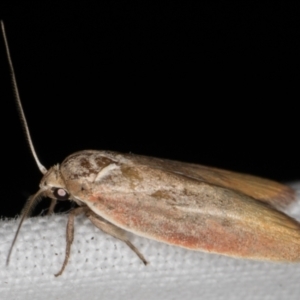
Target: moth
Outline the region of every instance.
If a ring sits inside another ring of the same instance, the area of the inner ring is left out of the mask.
[[[126,243],[146,266],[147,261],[137,248],[127,239],[126,232],[130,232],[147,238],[196,251],[205,251],[230,256],[249,259],[288,262],[300,262],[300,223],[279,210],[295,200],[295,192],[289,187],[270,180],[199,165],[131,154],[124,154],[108,151],[84,150],[70,155],[63,162],[52,167],[48,170],[41,164],[34,149],[18,92],[16,81],[4,29],[3,21],[1,25],[16,94],[16,98],[25,128],[31,151],[43,176],[37,192],[29,198],[22,212],[21,219],[7,259],[8,263],[15,243],[22,224],[41,197],[48,197],[52,199],[49,212],[53,212],[57,200],[73,200],[78,206],[69,213],[66,231],[66,250],[64,262],[56,276],[61,275],[67,265],[74,236],[74,218],[80,214],[85,214],[96,227],[118,239]]]

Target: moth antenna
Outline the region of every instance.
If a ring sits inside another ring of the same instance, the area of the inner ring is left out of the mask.
[[[25,130],[26,138],[30,148],[32,154],[40,171],[44,174],[47,172],[47,169],[43,166],[39,160],[34,147],[30,133],[26,118],[24,112],[20,97],[18,88],[16,78],[9,48],[5,30],[4,23],[1,19],[1,25],[2,33],[4,40],[5,47],[9,65],[14,94],[22,124]]]
[[[40,189],[37,193],[29,197],[21,213],[21,219],[20,221],[16,232],[12,243],[10,247],[6,262],[6,265],[8,265],[10,260],[11,254],[16,241],[22,225],[24,221],[30,214],[38,202],[39,202],[43,195],[44,191],[45,190]]]

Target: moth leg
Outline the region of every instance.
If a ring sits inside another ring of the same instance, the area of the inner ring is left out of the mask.
[[[51,202],[48,210],[47,215],[52,215],[54,211],[54,209],[57,203],[57,199],[51,199]]]
[[[110,223],[104,219],[98,216],[90,210],[86,213],[86,215],[95,226],[104,232],[126,243],[131,250],[135,252],[137,256],[141,259],[144,264],[147,265],[148,263],[147,261],[144,257],[139,251],[128,239],[126,235],[126,231]]]
[[[56,277],[62,274],[68,262],[70,254],[71,246],[72,243],[74,239],[74,220],[76,216],[88,210],[89,209],[85,206],[83,207],[79,207],[74,209],[69,213],[67,226],[66,229],[66,245],[65,258],[62,266],[60,271],[54,275],[56,276]]]

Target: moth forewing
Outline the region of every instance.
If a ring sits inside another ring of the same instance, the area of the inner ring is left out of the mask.
[[[145,237],[194,250],[207,251],[238,257],[279,261],[300,261],[300,227],[299,223],[265,203],[233,189],[213,184],[186,173],[174,171],[170,166],[181,166],[181,172],[189,164],[129,154],[123,154],[105,151],[90,151],[75,152],[61,164],[61,171],[69,192],[89,207],[95,214],[114,226]],[[224,179],[225,173],[220,170],[220,175]],[[218,175],[218,170],[213,169],[214,173]],[[276,187],[280,184],[274,183]]]

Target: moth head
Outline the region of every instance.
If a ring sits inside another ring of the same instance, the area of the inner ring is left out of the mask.
[[[67,189],[65,182],[62,175],[61,174],[60,170],[59,165],[55,165],[46,172],[41,181],[39,187],[40,185],[41,196],[49,197],[50,198],[56,200],[67,200],[70,198],[70,194]]]

